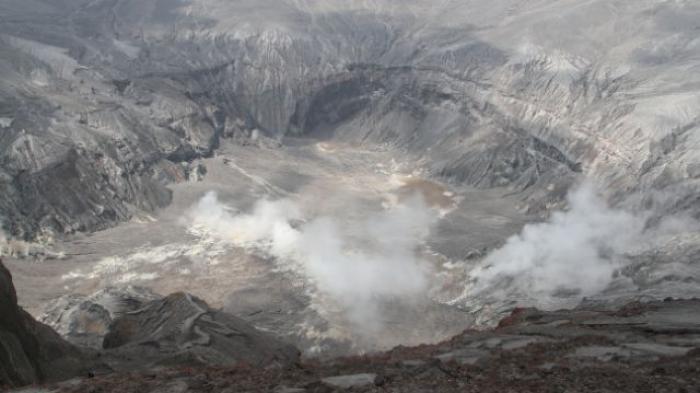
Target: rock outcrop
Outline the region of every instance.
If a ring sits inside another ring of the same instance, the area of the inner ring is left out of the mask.
[[[107,289],[90,296],[72,296],[59,299],[53,303],[43,318],[76,345],[67,342],[50,327],[36,321],[19,307],[10,272],[0,262],[0,372],[0,389],[64,380],[78,376],[148,369],[159,366],[221,366],[244,365],[259,367],[286,367],[299,361],[300,353],[296,348],[256,329],[246,322],[228,314],[211,309],[206,303],[188,294],[180,293],[163,298],[141,288]]]
[[[146,304],[138,310],[130,312],[116,319],[110,326],[103,345],[110,355],[118,360],[124,358],[124,362],[117,361],[113,366],[118,369],[139,369],[145,367],[176,365],[223,365],[246,364],[265,367],[290,365],[299,360],[300,353],[297,349],[255,329],[246,322],[231,315],[211,309],[205,302],[189,294],[178,293]]]
[[[39,320],[52,328],[67,340],[75,345],[98,350],[103,348],[103,341],[113,321],[126,313],[135,311],[141,308],[147,303],[162,297],[145,288],[129,286],[123,288],[107,288],[89,296],[79,295],[67,295],[53,301],[46,306],[45,311]]]
[[[62,339],[59,335],[46,326],[36,321],[18,305],[16,294],[11,275],[0,260],[0,390],[4,387],[13,387],[42,382],[60,380],[87,373],[85,356],[76,348]]]
[[[100,352],[101,358],[110,368],[120,371],[152,367],[156,365],[229,365],[242,363],[260,366],[288,365],[298,361],[300,355],[297,349],[280,341],[269,334],[257,330],[248,323],[230,314],[211,309],[205,302],[189,294],[181,293],[163,297],[144,288],[128,286],[123,288],[107,288],[89,296],[79,295],[64,296],[48,305],[41,319],[76,346]]]

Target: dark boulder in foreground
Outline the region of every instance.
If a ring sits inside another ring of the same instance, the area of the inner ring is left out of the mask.
[[[212,365],[218,366],[240,364],[266,367],[275,366],[284,366],[297,362],[300,354],[296,348],[256,329],[246,322],[232,315],[211,309],[205,302],[191,295],[183,293],[178,293],[147,303],[143,308],[126,314],[118,318],[110,325],[108,334],[104,337],[104,350],[116,360],[112,366],[116,369],[127,369],[157,366]]]
[[[82,374],[85,370],[85,357],[78,349],[65,341],[49,327],[36,321],[18,305],[17,298],[11,275],[0,260],[0,391],[4,387],[14,387],[43,382],[70,378]]]

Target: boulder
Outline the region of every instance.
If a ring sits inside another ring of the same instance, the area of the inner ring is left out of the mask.
[[[74,345],[95,349],[102,349],[104,337],[107,333],[110,325],[114,319],[126,313],[140,309],[146,303],[161,298],[156,294],[146,288],[131,286],[120,288],[106,288],[88,296],[73,294],[60,297],[48,304],[43,315],[38,319],[43,323],[47,324],[55,330],[63,337]]]

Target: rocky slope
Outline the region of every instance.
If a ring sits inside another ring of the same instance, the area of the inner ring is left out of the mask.
[[[500,392],[507,391],[530,392],[558,392],[565,391],[588,392],[691,392],[697,390],[700,362],[699,317],[700,305],[698,301],[669,301],[644,304],[634,302],[612,312],[582,308],[574,311],[542,312],[532,309],[517,309],[493,331],[468,331],[442,344],[409,348],[398,348],[387,353],[364,357],[340,359],[325,363],[309,362],[282,369],[266,370],[249,366],[192,369],[180,368],[143,371],[122,375],[110,375],[82,381],[42,388],[37,392],[212,392],[331,392],[342,391],[365,392]]]
[[[99,351],[106,350],[103,358],[107,365],[116,370],[144,368],[155,364],[228,365],[243,361],[252,364],[269,366],[273,364],[287,365],[296,361],[300,355],[298,350],[255,329],[247,323],[229,314],[210,308],[204,301],[184,292],[162,297],[144,288],[130,286],[125,288],[108,288],[90,296],[72,295],[60,298],[49,305],[41,320],[75,345]]]
[[[29,384],[66,379],[86,372],[86,358],[79,350],[68,343],[48,327],[35,321],[32,317],[18,306],[15,290],[10,273],[0,261],[0,325],[0,389]]]
[[[233,316],[212,309],[204,302],[190,295],[181,293],[162,298],[139,289],[120,291],[113,289],[99,293],[89,300],[63,299],[56,302],[53,314],[44,317],[77,346],[64,341],[51,327],[37,322],[17,305],[17,298],[10,273],[0,263],[0,310],[3,316],[0,322],[0,389],[64,380],[79,376],[149,369],[158,366],[228,366],[243,363],[265,368],[285,367],[298,361],[300,355],[297,349],[257,330],[247,323]]]
[[[696,153],[698,118],[698,5],[691,1],[592,1],[582,4],[574,0],[422,1],[324,2],[305,0],[224,1],[220,0],[178,0],[8,1],[0,6],[1,93],[0,98],[2,213],[11,234],[33,238],[40,234],[99,229],[170,201],[164,182],[182,180],[191,169],[186,162],[215,151],[220,137],[303,134],[387,147],[422,163],[435,175],[483,187],[505,185],[521,192],[531,211],[540,211],[560,201],[566,187],[581,173],[599,180],[614,200],[661,214],[680,212],[697,216],[698,157]]]
[[[103,332],[103,351],[87,355],[65,342],[49,327],[36,322],[19,308],[9,272],[0,264],[0,312],[0,375],[2,388],[81,377],[68,382],[44,384],[22,392],[203,392],[218,391],[283,392],[378,391],[415,392],[421,391],[496,392],[512,389],[525,392],[592,391],[611,390],[623,392],[690,392],[699,384],[700,350],[700,304],[698,300],[673,300],[629,304],[611,311],[592,303],[569,311],[542,312],[535,309],[516,309],[493,330],[467,331],[444,343],[414,347],[400,347],[386,353],[362,357],[299,363],[297,351],[232,316],[211,309],[201,301],[184,293],[148,301],[155,295],[133,288],[123,291],[109,289],[89,298],[66,302],[59,300],[47,318],[56,318],[55,324],[73,329],[68,336],[83,341],[80,332],[93,334],[90,344]],[[109,329],[99,330],[109,322]]]

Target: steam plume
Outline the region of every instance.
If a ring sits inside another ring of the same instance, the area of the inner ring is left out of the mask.
[[[428,235],[437,215],[418,197],[411,198],[393,208],[356,218],[356,214],[347,214],[342,217],[317,217],[304,222],[301,206],[291,200],[259,201],[250,214],[237,214],[230,208],[219,201],[216,193],[208,193],[188,214],[195,228],[206,231],[220,240],[262,251],[274,257],[280,266],[300,273],[317,288],[318,292],[342,309],[350,321],[366,330],[377,328],[379,304],[394,298],[405,299],[427,293],[429,264],[418,256],[417,249]]]
[[[623,256],[628,252],[662,235],[672,235],[698,226],[684,218],[667,217],[654,228],[645,228],[647,215],[609,207],[597,193],[593,185],[586,183],[573,190],[569,195],[569,210],[554,213],[547,222],[526,225],[521,233],[510,238],[503,247],[491,253],[482,264],[470,273],[472,284],[464,296],[471,298],[509,300],[518,304],[546,309],[575,306],[582,298],[600,293],[610,285],[618,269],[628,262]]]

